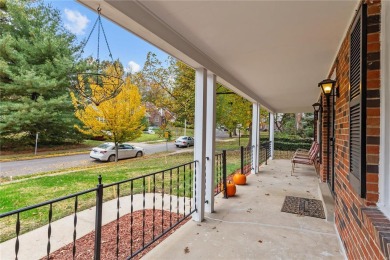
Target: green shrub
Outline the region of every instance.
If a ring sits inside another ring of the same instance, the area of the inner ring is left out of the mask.
[[[294,151],[300,148],[301,149],[310,149],[311,145],[311,143],[297,143],[285,142],[275,141],[274,148],[275,150],[288,151]]]
[[[275,143],[277,142],[294,143],[306,143],[311,144],[313,142],[312,139],[308,138],[295,139],[285,138],[275,138]]]

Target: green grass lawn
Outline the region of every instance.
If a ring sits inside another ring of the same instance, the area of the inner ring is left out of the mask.
[[[116,163],[111,163],[98,168],[81,169],[70,172],[52,174],[48,173],[37,176],[38,175],[25,176],[18,181],[5,183],[0,184],[0,196],[1,200],[0,209],[0,213],[3,213],[40,203],[93,188],[95,188],[98,182],[98,176],[101,175],[103,184],[110,184],[150,173],[156,172],[193,161],[193,153],[184,153],[169,156],[162,154],[123,161]],[[48,208],[50,207],[46,206],[41,208],[33,210],[20,214],[21,226],[21,234],[48,223]],[[0,230],[2,230],[0,237],[0,242],[7,240],[15,236],[15,229],[16,217],[12,216],[0,219]],[[73,213],[74,211],[74,199],[71,199],[53,204],[53,221]],[[229,151],[227,155],[227,173],[230,174],[240,167],[240,153],[236,151]],[[191,172],[187,170],[186,191],[183,190],[183,179],[180,180],[179,190],[176,189],[176,176],[173,170],[173,194],[177,194],[191,196],[188,192],[191,180]],[[95,206],[95,192],[90,193],[79,197],[78,211]],[[116,194],[114,186],[112,189],[108,188],[103,199],[108,200],[115,198]],[[134,192],[138,193],[142,192],[143,183],[141,178],[139,181],[134,182]],[[128,195],[130,191],[129,184],[121,186],[121,196]],[[165,190],[169,187],[168,180],[165,180]]]
[[[240,150],[240,145],[246,147],[248,144],[249,138],[245,137],[246,138],[240,138],[240,143],[237,136],[233,138],[229,138],[228,140],[220,141],[216,142],[216,151],[229,150]]]
[[[165,140],[165,139],[157,134],[151,134],[141,133],[143,134],[139,137],[133,140],[132,142],[146,142],[161,141]]]
[[[161,141],[165,141],[164,137],[162,133],[159,133],[159,130],[155,130],[155,134],[151,134],[143,133],[142,134],[139,138],[133,140],[133,142],[148,142]],[[176,127],[170,127],[169,129],[171,132],[171,140],[175,140],[176,139],[180,136],[183,136],[184,134],[184,128]],[[186,135],[189,136],[194,136],[194,130],[192,129],[188,129],[187,127],[186,131]]]
[[[1,150],[0,161],[7,161],[18,160],[33,159],[44,158],[58,156],[88,152],[91,148],[100,145],[103,141],[91,140],[85,140],[79,144],[74,144],[50,146],[38,146],[38,152],[36,156],[34,153],[34,147],[25,147],[22,149],[17,151],[7,150],[8,151]]]

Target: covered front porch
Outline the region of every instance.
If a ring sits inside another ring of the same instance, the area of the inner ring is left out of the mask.
[[[291,165],[290,160],[272,160],[260,167],[260,173],[248,175],[247,185],[237,187],[237,196],[225,199],[219,194],[215,199],[215,213],[205,213],[205,220],[201,223],[193,221],[188,222],[145,255],[144,259],[198,259],[214,259],[218,258],[233,259],[341,259],[346,258],[341,248],[332,218],[332,206],[327,197],[331,194],[321,194],[320,185],[327,185],[319,182],[315,169],[311,166],[298,166],[293,176],[290,175]],[[282,212],[281,209],[286,196],[291,196],[322,200],[328,220]]]

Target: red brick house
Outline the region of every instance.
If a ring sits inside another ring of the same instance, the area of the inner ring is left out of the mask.
[[[159,127],[167,120],[170,122],[174,122],[175,118],[173,114],[168,110],[167,109],[159,108],[152,103],[148,102],[145,103],[146,111],[146,115],[148,118],[149,125]]]
[[[337,229],[346,251],[347,255],[350,259],[378,259],[389,258],[390,249],[389,192],[390,188],[389,175],[389,109],[389,40],[384,36],[389,37],[389,3],[378,1],[364,1],[359,4],[356,14],[353,18],[340,47],[328,77],[336,80],[335,90],[330,98],[329,108],[324,94],[319,100],[323,107],[319,125],[322,130],[322,137],[320,141],[322,145],[320,178],[322,182],[327,182],[334,196],[335,204],[335,220]],[[327,120],[329,114],[329,139]],[[326,145],[330,139],[330,146]]]

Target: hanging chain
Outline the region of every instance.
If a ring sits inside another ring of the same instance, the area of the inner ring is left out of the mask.
[[[84,53],[84,50],[92,35],[96,27],[97,24],[98,26],[98,30],[97,49],[97,57],[98,67],[99,69],[100,55],[100,30],[102,30],[102,31],[107,48],[109,53],[109,57],[110,57],[112,62],[114,61],[113,59],[113,55],[112,55],[110,46],[109,45],[105,31],[101,20],[101,10],[100,5],[97,9],[98,15],[97,19],[96,19],[94,24],[86,40],[83,44],[80,52],[77,58],[80,58],[82,53]]]
[[[122,86],[124,82],[119,73],[118,74],[118,69],[114,62],[113,57],[102,22],[101,15],[101,10],[100,5],[97,9],[98,16],[86,40],[81,44],[81,48],[80,52],[75,56],[76,60],[80,60],[84,51],[86,46],[91,38],[97,25],[97,54],[95,66],[96,71],[79,72],[75,71],[76,61],[73,65],[70,73],[77,76],[71,80],[75,81],[74,87],[79,94],[91,101],[97,105],[104,101],[114,97],[119,93]],[[102,32],[108,52],[110,58],[115,72],[110,75],[107,75],[106,72],[101,72],[100,49],[100,45],[101,32]],[[91,96],[94,92],[89,85],[84,90],[84,84],[88,79],[88,77],[96,77],[96,81],[95,84],[101,88],[101,97],[95,98]],[[112,87],[106,90],[103,85],[107,78],[109,78],[111,82]],[[114,83],[113,79],[119,82]]]
[[[98,22],[98,18],[97,18],[90,33],[89,34],[86,41],[83,43],[80,53],[78,55],[77,59],[79,59],[80,58],[82,53],[84,53],[84,49],[90,38],[92,34],[95,29],[96,26]]]
[[[97,71],[99,71],[100,63],[100,59],[99,61],[100,55],[100,35],[101,21],[100,10],[100,6],[98,9],[98,21],[99,19],[98,31],[97,38],[98,36],[97,43]]]
[[[100,23],[103,34],[106,44],[107,48],[109,52],[109,56],[113,62],[113,58],[110,47],[108,43],[104,28],[103,27],[102,23]]]

